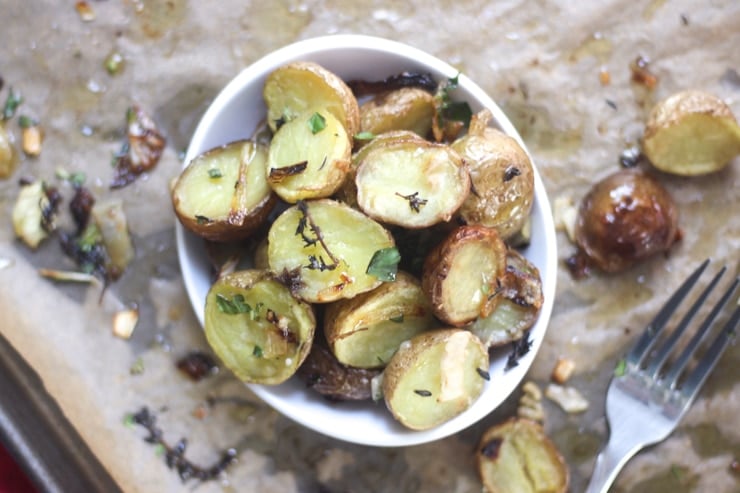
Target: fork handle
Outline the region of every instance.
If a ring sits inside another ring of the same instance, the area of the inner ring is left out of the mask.
[[[612,434],[605,448],[601,451],[597,457],[593,473],[589,484],[584,493],[607,493],[610,487],[625,464],[641,447],[624,441]]]

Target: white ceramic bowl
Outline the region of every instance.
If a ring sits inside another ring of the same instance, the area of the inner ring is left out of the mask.
[[[556,279],[556,241],[550,206],[540,177],[535,170],[535,199],[532,214],[532,245],[523,252],[539,269],[542,277],[545,302],[538,321],[531,331],[532,348],[512,370],[504,371],[509,348],[496,353],[491,362],[490,377],[481,396],[467,411],[438,427],[425,431],[414,431],[406,429],[396,422],[382,403],[330,402],[308,388],[295,377],[278,386],[249,385],[257,395],[284,415],[313,430],[345,441],[374,446],[404,446],[428,442],[451,435],[475,423],[499,406],[517,386],[530,366],[544,337],[552,310]],[[290,62],[304,60],[319,63],[346,80],[355,79],[378,80],[403,71],[429,72],[439,81],[456,76],[458,71],[444,62],[422,51],[394,41],[359,35],[335,35],[301,41],[272,52],[238,74],[218,95],[199,122],[186,154],[186,163],[205,150],[242,138],[248,138],[265,116],[266,111],[262,96],[263,82],[270,71]],[[211,274],[202,241],[177,224],[176,229],[179,259],[186,288],[197,317],[203,325],[205,298],[211,284]],[[464,74],[459,74],[459,88],[454,91],[454,98],[468,101],[474,112],[486,107],[493,113],[494,125],[515,138],[524,146],[518,133],[500,109],[487,94]]]

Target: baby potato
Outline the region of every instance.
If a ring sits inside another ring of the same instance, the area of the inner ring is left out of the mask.
[[[331,349],[339,362],[353,367],[364,368],[376,368],[385,366],[402,342],[421,332],[432,328],[437,325],[426,297],[421,288],[421,284],[415,277],[403,272],[398,272],[394,282],[385,283],[373,290],[350,299],[344,299],[328,305],[325,314],[324,333]]]
[[[501,346],[520,339],[524,336],[525,331],[529,330],[537,320],[544,300],[542,289],[542,283],[539,271],[532,263],[516,250],[508,248],[506,258],[506,269],[494,294],[496,298],[492,312],[484,317],[479,317],[469,326],[469,330],[479,338],[486,347],[491,348]]]
[[[528,155],[515,139],[496,129],[486,126],[491,116],[490,111],[486,110],[473,117],[470,130],[466,135],[453,142],[452,146],[467,162],[472,183],[472,191],[460,208],[459,215],[467,224],[476,224],[497,229],[504,240],[508,240],[521,230],[529,217],[534,199],[534,172],[532,163]]]
[[[344,81],[335,74],[318,64],[311,62],[294,62],[278,68],[268,75],[263,90],[263,95],[267,108],[267,122],[273,133],[284,123],[311,108],[325,108],[343,124],[348,135],[354,136],[360,128],[359,108],[356,98]]]
[[[277,194],[289,204],[304,199],[329,197],[337,190],[345,179],[350,164],[351,142],[341,122],[325,109],[312,109],[298,115],[297,117],[281,126],[274,135],[269,148],[266,173],[268,183]]]
[[[424,228],[450,219],[470,193],[470,178],[463,160],[458,153],[448,146],[425,141],[386,141],[367,152],[359,165],[355,180],[357,188],[357,202],[362,211],[379,221],[413,229]]]
[[[176,181],[171,194],[174,210],[181,223],[192,232],[208,240],[222,242],[242,239],[252,234],[265,220],[277,202],[277,198],[268,185],[265,177],[267,150],[264,146],[251,141],[243,140],[212,149],[197,156],[182,172]]]
[[[327,199],[302,201],[283,212],[272,225],[268,234],[268,261],[271,270],[279,274],[298,297],[313,303],[324,303],[352,297],[375,288],[383,282],[367,270],[376,252],[394,247],[394,239],[388,231],[372,219],[342,203]]]
[[[435,103],[434,96],[423,89],[411,87],[406,87],[380,94],[360,106],[360,131],[369,132],[376,135],[395,130],[410,130],[423,138],[430,132],[435,111]]]
[[[585,256],[587,263],[609,273],[621,271],[648,257],[668,250],[680,237],[677,208],[670,194],[655,178],[637,169],[623,169],[612,174],[593,185],[580,204],[575,227],[576,242],[579,249],[579,256]]]
[[[358,400],[369,400],[372,396],[372,379],[379,374],[380,370],[356,368],[345,366],[339,362],[329,348],[325,346],[324,341],[318,340],[314,344],[307,358],[297,371],[297,375],[305,382],[306,386],[322,395],[328,399],[337,401]]]
[[[568,491],[569,481],[569,472],[566,462],[553,442],[548,438],[540,424],[524,418],[512,418],[487,430],[481,438],[476,455],[480,477],[487,492],[492,493],[526,492],[535,493],[564,493]]]
[[[686,176],[701,175],[718,171],[723,168],[736,156],[740,153],[740,127],[730,108],[719,98],[706,92],[695,90],[689,90],[677,93],[658,103],[650,112],[643,138],[643,150],[646,156],[657,169],[669,173]]]
[[[402,344],[391,359],[384,372],[382,388],[386,405],[393,415],[402,425],[415,430],[424,430],[440,425],[465,411],[481,394],[488,374],[489,364],[488,352],[477,338],[468,331],[461,329],[439,329],[422,333]]]
[[[433,313],[443,321],[451,325],[460,326],[467,324],[479,317],[485,317],[490,313],[498,299],[495,295],[497,287],[506,269],[506,246],[496,230],[480,226],[462,226],[454,230],[428,254],[425,260],[422,277],[422,288],[431,301]]]
[[[224,365],[243,381],[261,384],[278,384],[292,376],[311,350],[316,323],[311,306],[293,297],[288,288],[276,281],[269,272],[258,270],[243,270],[222,276],[211,287],[206,297],[205,314],[205,334],[209,344]]]

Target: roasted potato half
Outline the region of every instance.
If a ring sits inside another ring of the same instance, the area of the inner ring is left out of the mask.
[[[540,424],[523,418],[512,418],[487,430],[483,435],[478,446],[477,457],[479,475],[488,493],[505,493],[518,492],[541,493],[564,493],[568,491],[569,479],[569,471],[567,465],[560,452],[544,432]]]
[[[274,222],[268,234],[268,260],[271,270],[279,274],[297,296],[307,301],[315,303],[325,303],[355,296],[379,286],[382,281],[376,276],[367,272],[371,261],[377,252],[394,247],[394,239],[388,231],[372,219],[342,203],[327,199],[302,201],[283,212]]]
[[[297,372],[298,377],[302,379],[308,387],[331,400],[343,401],[350,400],[366,400],[372,397],[371,385],[372,379],[379,374],[381,370],[375,370],[349,367],[340,363],[328,347],[321,341],[316,341],[310,353]]]
[[[387,407],[399,422],[410,429],[423,430],[438,426],[463,412],[478,398],[488,377],[489,360],[487,351],[476,337],[464,329],[439,329],[421,333],[401,345],[386,367],[383,375],[382,390]]]
[[[223,276],[212,285],[206,297],[205,314],[205,334],[209,344],[224,365],[243,381],[261,384],[278,384],[292,376],[307,356],[312,346],[316,323],[312,307],[292,295],[287,287],[276,281],[269,272],[258,270],[242,270]]]
[[[342,123],[328,111],[323,109],[312,109],[300,114],[280,127],[274,135],[269,148],[266,173],[267,181],[274,191],[286,202],[292,203],[305,199],[329,197],[338,189],[345,179],[350,165],[351,141]]]
[[[198,156],[185,168],[176,181],[172,191],[172,200],[175,212],[182,225],[201,237],[213,241],[231,241],[245,238],[254,232],[264,221],[278,200],[265,179],[267,150],[264,146],[247,140],[235,142],[209,150]]]
[[[360,128],[359,107],[356,99],[350,88],[337,75],[318,64],[311,62],[294,62],[278,68],[268,75],[263,90],[263,95],[267,108],[267,118],[269,126],[274,133],[284,123],[311,108],[325,108],[344,124],[347,135],[354,136]]]
[[[426,137],[430,132],[435,112],[435,100],[432,94],[420,88],[406,87],[380,94],[360,106],[360,130],[376,135],[396,130],[406,130],[411,131],[422,137]]]
[[[407,273],[398,271],[395,282],[385,283],[373,290],[350,299],[344,299],[328,305],[325,312],[324,331],[326,338],[333,353],[340,362],[346,365],[362,368],[379,368],[385,366],[402,342],[411,338],[420,332],[434,328],[438,325],[432,314],[431,308],[418,280]]]
[[[477,318],[488,316],[497,301],[495,292],[506,267],[506,246],[496,230],[482,226],[461,226],[454,230],[428,254],[424,262],[422,281],[424,291],[431,301],[433,313],[444,322],[457,326],[468,324]]]
[[[383,142],[368,152],[359,164],[356,175],[357,201],[360,208],[368,215],[382,222],[414,229],[427,227],[450,219],[470,193],[470,179],[467,168],[459,154],[448,146],[425,141],[410,140]]]
[[[534,172],[532,163],[528,155],[515,139],[496,129],[487,126],[491,115],[489,110],[485,110],[474,116],[468,133],[454,142],[452,146],[467,162],[471,178],[473,192],[467,198],[460,208],[459,215],[468,224],[477,224],[497,229],[504,240],[508,240],[522,229],[530,214],[534,199]]]
[[[740,127],[730,108],[719,98],[706,92],[695,90],[689,90],[677,93],[658,103],[649,114],[643,139],[643,149],[646,156],[654,166],[664,172],[686,176],[701,175],[717,171],[723,168],[736,156],[740,154]]]
[[[484,317],[479,317],[468,327],[482,342],[488,348],[497,347],[521,339],[526,331],[532,327],[538,318],[544,299],[542,289],[542,283],[539,271],[532,263],[516,250],[509,248],[507,252],[505,273],[499,278],[500,283],[495,290],[493,294],[496,298],[492,312]]]

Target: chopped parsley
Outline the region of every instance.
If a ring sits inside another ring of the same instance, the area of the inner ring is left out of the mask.
[[[316,112],[309,118],[308,124],[311,131],[314,135],[318,133],[323,130],[326,126],[326,120],[320,113]]]
[[[366,273],[374,276],[382,281],[391,282],[395,281],[401,256],[397,248],[392,247],[381,249],[376,251],[371,259],[367,268]]]

